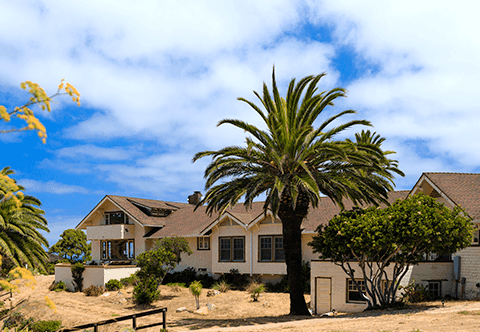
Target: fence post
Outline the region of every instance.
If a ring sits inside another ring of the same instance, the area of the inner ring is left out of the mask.
[[[98,332],[98,328],[97,324],[94,324],[94,332]]]
[[[162,312],[163,320],[163,329],[166,330],[166,311],[164,311]]]
[[[135,313],[132,317],[132,321],[133,329],[136,330],[136,317]]]

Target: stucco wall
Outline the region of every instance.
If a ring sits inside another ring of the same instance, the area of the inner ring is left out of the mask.
[[[186,238],[191,249],[193,253],[192,255],[182,254],[181,257],[181,261],[179,265],[173,271],[180,271],[188,267],[193,267],[197,269],[207,269],[206,272],[211,274],[212,270],[212,242],[210,238],[210,250],[197,250],[197,237],[190,237]]]
[[[329,261],[312,261],[311,266],[311,307],[315,308],[316,295],[315,282],[317,277],[331,278],[331,299],[332,309],[342,312],[361,312],[368,306],[362,303],[347,303],[347,281],[348,277],[342,268]],[[423,262],[411,267],[399,285],[405,286],[414,281],[425,286],[428,285],[428,281],[433,281],[435,280],[442,281],[442,296],[448,294],[453,295],[453,262]],[[356,263],[352,263],[352,268],[357,271],[356,277],[361,279],[361,270]],[[389,277],[392,275],[393,265],[385,269]]]
[[[95,266],[86,266],[83,275],[83,290],[93,285],[103,286],[111,279],[121,279],[129,276],[140,269],[134,266],[104,266],[99,265]],[[69,264],[62,263],[55,265],[55,282],[63,281],[69,290],[73,292],[74,288],[71,272],[71,265]]]
[[[214,227],[211,235],[212,271],[214,273],[229,273],[231,269],[237,269],[241,273],[250,273],[249,265],[250,263],[250,256],[247,251],[250,245],[250,238],[243,227],[235,225],[227,226]],[[244,241],[245,248],[245,262],[219,262],[219,243],[218,238],[225,236],[245,236],[245,243]]]
[[[99,261],[101,258],[101,241],[97,240],[91,242],[92,260],[97,261]]]

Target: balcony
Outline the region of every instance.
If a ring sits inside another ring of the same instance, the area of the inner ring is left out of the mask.
[[[106,225],[87,227],[87,240],[111,240],[130,239],[134,239],[134,225],[124,224],[116,224],[114,225]]]

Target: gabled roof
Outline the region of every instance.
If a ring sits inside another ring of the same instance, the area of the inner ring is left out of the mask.
[[[199,206],[195,212],[195,206],[191,204],[170,202],[113,195],[107,195],[77,226],[78,229],[104,202],[108,200],[121,209],[135,221],[145,227],[151,227],[144,236],[150,238],[159,238],[176,235],[181,236],[198,236],[206,233],[226,217],[230,218],[238,224],[246,229],[250,228],[256,223],[263,219],[264,212],[263,207],[265,202],[254,202],[247,211],[243,204],[239,204],[228,210],[219,218],[218,214],[206,215],[206,206]],[[302,225],[304,232],[314,232],[317,226],[321,223],[326,224],[333,217],[340,212],[340,208],[333,203],[329,198],[325,197],[320,200],[319,207],[315,209],[310,208],[308,216]],[[149,215],[145,212],[145,208],[157,208],[172,211],[166,216],[153,216]],[[409,191],[397,191],[390,193],[389,201],[393,203],[396,199],[406,197]],[[352,202],[344,202],[346,209],[353,208]]]
[[[308,214],[306,218],[302,223],[302,227],[306,233],[315,232],[316,229],[320,224],[327,225],[328,223],[334,216],[339,214],[341,210],[333,201],[325,197],[326,198],[321,199],[316,209],[310,208]],[[402,199],[406,198],[409,192],[407,189],[402,191],[393,191],[389,192],[388,202],[391,204],[398,199]],[[343,202],[346,210],[354,208],[354,204],[349,200],[344,200]],[[379,205],[382,207],[385,207],[384,203]]]
[[[412,190],[412,192],[422,184],[422,182],[426,180],[433,184],[435,190],[437,191],[447,199],[464,209],[471,218],[475,220],[480,220],[480,174],[472,173],[423,173],[422,176]]]

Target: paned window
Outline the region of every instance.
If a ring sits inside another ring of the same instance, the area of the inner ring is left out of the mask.
[[[429,281],[427,290],[430,295],[435,299],[440,298],[441,296],[441,281]]]
[[[210,238],[208,237],[198,237],[197,240],[197,249],[200,250],[210,250]]]
[[[360,293],[357,287],[353,281],[349,278],[348,280],[347,278],[347,302],[365,302],[360,295]],[[359,286],[364,295],[366,291],[365,284],[364,280],[360,279],[355,279],[356,282]]]
[[[285,255],[283,245],[283,236],[259,236],[259,248],[260,246],[259,255],[259,261],[266,262],[276,261],[277,262],[281,262],[285,261]]]
[[[128,215],[127,215],[123,212],[109,212],[105,213],[105,223],[106,225],[115,224],[129,224],[129,220]]]
[[[134,240],[114,240],[110,241],[101,241],[102,256],[102,260],[131,260],[135,258],[134,249]]]
[[[245,237],[220,237],[219,240],[219,261],[224,262],[237,261],[244,261],[245,253]]]

